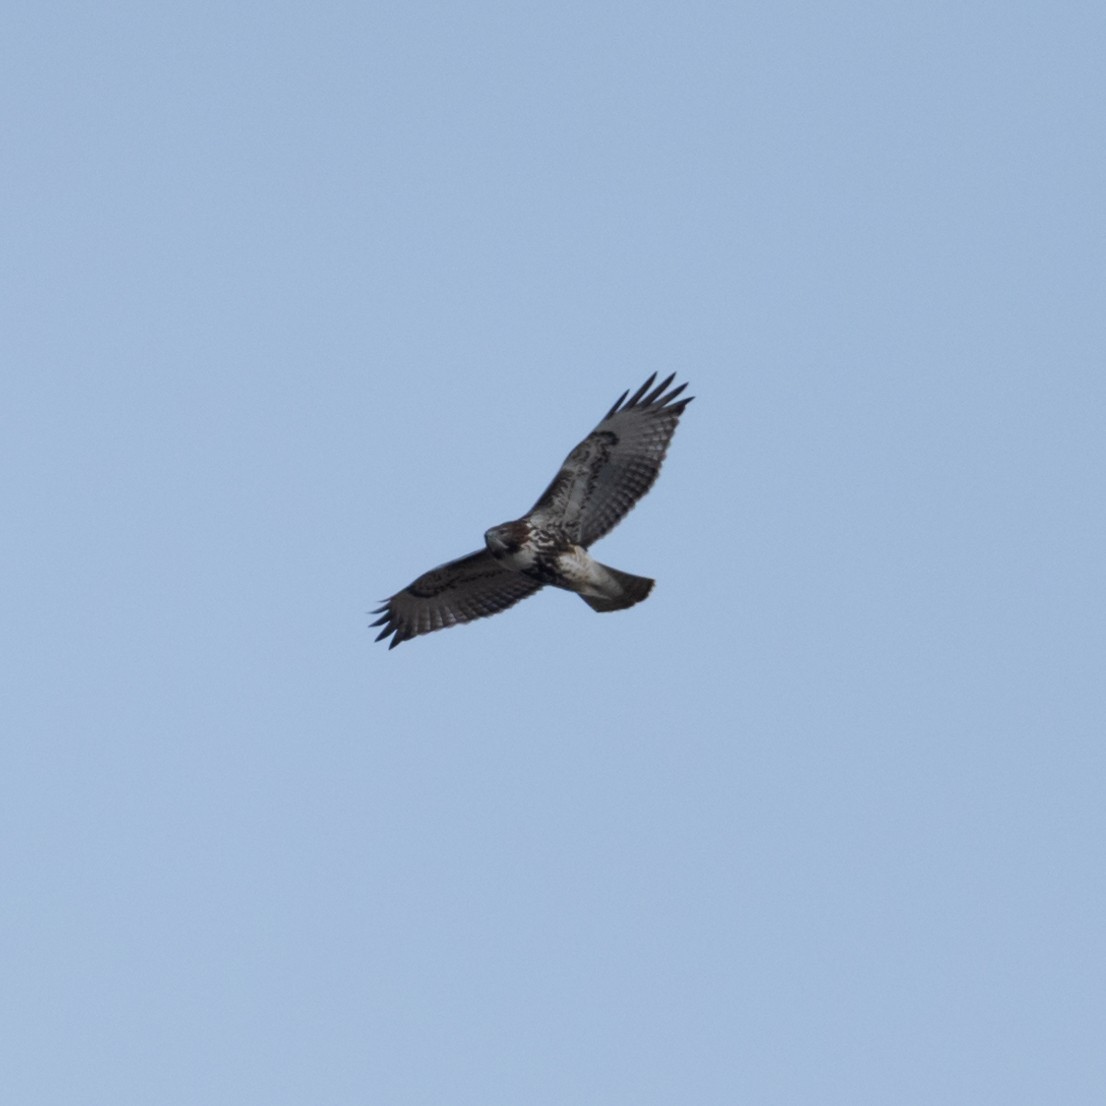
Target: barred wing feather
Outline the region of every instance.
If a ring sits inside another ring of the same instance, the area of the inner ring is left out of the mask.
[[[370,625],[383,627],[376,640],[380,640],[392,633],[389,649],[411,638],[461,623],[495,614],[508,608],[537,591],[543,586],[540,582],[502,567],[487,550],[483,549],[428,571],[373,612],[382,616]]]
[[[533,524],[559,527],[585,548],[609,532],[651,488],[656,479],[683,410],[693,397],[680,398],[686,383],[666,392],[675,377],[674,372],[654,388],[655,373],[628,399],[625,392],[591,434],[574,449],[528,516]]]

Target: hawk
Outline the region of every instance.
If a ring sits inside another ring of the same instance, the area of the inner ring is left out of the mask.
[[[693,397],[678,399],[687,384],[670,389],[674,372],[654,388],[655,373],[631,397],[626,390],[595,429],[567,457],[554,479],[526,516],[487,529],[484,548],[428,571],[373,612],[382,616],[370,625],[383,627],[376,640],[392,635],[388,649],[414,637],[503,611],[548,585],[577,593],[596,612],[628,609],[648,596],[655,581],[603,565],[589,555],[588,548],[617,525],[654,483],[681,415]]]

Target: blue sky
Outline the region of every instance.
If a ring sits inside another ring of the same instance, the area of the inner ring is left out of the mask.
[[[1100,62],[1106,19],[1099,4],[324,4],[12,4],[3,20],[0,494],[3,622],[0,1047],[5,1100],[30,1104],[527,1103],[1100,1103],[1106,1090],[1103,523],[1106,393],[1106,97]],[[548,590],[503,616],[385,650],[367,629],[371,607],[429,567],[478,547],[485,527],[522,513],[617,396],[655,371],[690,381],[691,404],[655,490],[595,552],[604,561],[659,581],[647,603],[610,617]]]

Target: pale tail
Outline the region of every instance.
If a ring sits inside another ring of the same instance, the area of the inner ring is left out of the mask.
[[[598,597],[581,594],[581,598],[596,612],[606,612],[625,609],[645,599],[651,591],[655,581],[651,579],[624,572],[602,564],[600,567],[610,574],[618,588],[618,594],[613,597]]]

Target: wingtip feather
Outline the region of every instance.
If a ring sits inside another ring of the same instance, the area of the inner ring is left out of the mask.
[[[644,399],[641,403],[645,406],[655,403],[665,390],[670,385],[676,374],[673,372],[651,391]],[[650,380],[654,379],[651,376]]]
[[[688,387],[686,382],[679,385],[663,398],[660,405],[663,406],[670,404],[674,400]]]
[[[608,419],[621,411],[628,410],[637,406],[646,407],[650,406],[661,407],[672,405],[673,410],[681,411],[695,397],[687,397],[675,403],[687,387],[687,382],[678,385],[665,395],[676,376],[675,372],[670,373],[664,380],[654,386],[657,374],[655,372],[631,395],[629,390],[625,390],[603,418]]]
[[[634,394],[625,405],[627,409],[632,408],[638,404],[642,397],[652,386],[657,374],[654,371]]]
[[[623,402],[629,394],[628,388],[619,398],[604,417],[605,420],[613,416],[620,408]]]

